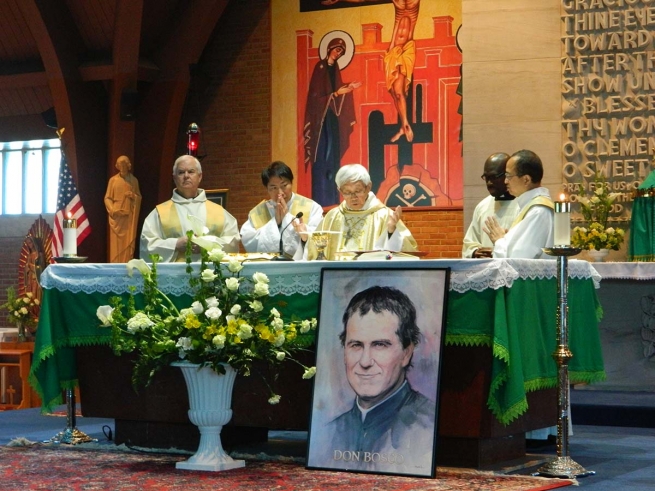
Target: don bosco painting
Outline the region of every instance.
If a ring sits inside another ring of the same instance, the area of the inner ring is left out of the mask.
[[[313,199],[325,207],[336,205],[341,200],[333,179],[339,166],[358,162],[368,168],[376,195],[389,206],[455,208],[462,207],[461,80],[462,53],[458,46],[456,33],[461,23],[461,0],[272,0],[273,159],[284,160],[294,169],[298,192]]]

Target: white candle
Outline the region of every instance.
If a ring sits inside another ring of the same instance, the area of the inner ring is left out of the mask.
[[[565,201],[565,197],[562,193],[560,196],[560,201],[555,201],[554,228],[554,246],[570,246],[570,233],[571,229],[570,214],[571,204],[569,201]]]
[[[63,257],[73,257],[77,256],[77,222],[75,218],[69,218],[63,220]]]

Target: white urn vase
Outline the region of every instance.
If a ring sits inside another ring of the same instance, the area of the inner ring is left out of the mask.
[[[587,251],[587,253],[590,258],[592,262],[604,262],[609,253],[609,249],[602,249],[598,250],[592,249]]]
[[[171,365],[181,368],[187,387],[190,406],[188,413],[190,421],[200,429],[200,442],[196,453],[187,460],[176,464],[177,469],[208,471],[221,471],[244,467],[246,461],[233,459],[223,450],[220,435],[223,426],[228,423],[232,416],[231,401],[236,372],[231,366],[223,364],[226,374],[219,374],[209,367],[185,362],[176,362]]]

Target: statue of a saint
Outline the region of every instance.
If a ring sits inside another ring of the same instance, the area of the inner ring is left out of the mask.
[[[137,234],[137,224],[141,203],[141,196],[138,181],[131,172],[132,166],[131,162],[127,156],[120,156],[115,163],[119,173],[110,178],[104,200],[109,218],[109,262],[116,263],[125,263],[133,258]]]

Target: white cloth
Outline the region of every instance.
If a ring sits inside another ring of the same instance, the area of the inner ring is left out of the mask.
[[[493,243],[483,229],[486,218],[493,215],[504,229],[508,230],[511,226],[518,213],[518,205],[516,200],[497,200],[489,194],[486,198],[479,202],[474,211],[472,219],[463,241],[462,254],[462,258],[471,258],[476,250],[480,248],[493,248]]]
[[[266,206],[272,219],[263,226],[258,229],[256,229],[250,218],[241,226],[241,241],[244,247],[247,252],[279,252],[280,231],[284,229],[283,236],[283,242],[284,252],[293,257],[299,247],[301,241],[293,226],[288,224],[296,217],[288,212],[283,218],[279,228],[275,219],[276,201],[272,200],[267,200]],[[309,217],[302,216],[302,220],[306,225],[309,232],[314,231],[323,218],[323,208],[317,203],[313,201]],[[296,197],[295,192],[287,203],[288,208],[290,211]]]
[[[156,207],[145,219],[142,231],[140,246],[140,257],[148,262],[150,254],[159,254],[162,258],[162,262],[171,262],[177,260],[178,254],[176,248],[177,238],[164,238],[161,221]],[[192,225],[187,216],[191,215],[196,217],[206,224],[206,199],[205,190],[199,189],[199,193],[195,198],[187,199],[181,196],[174,189],[172,198],[184,233],[192,229]],[[240,237],[236,219],[224,209],[225,223],[219,241],[226,252],[238,252]],[[200,256],[193,258],[199,260]]]
[[[553,226],[554,216],[554,211],[546,206],[536,205],[530,209],[520,222],[511,227],[504,237],[496,241],[493,251],[493,258],[530,258],[537,259],[550,258],[541,249],[547,247],[552,247],[554,238]],[[535,198],[542,195],[551,198],[548,189],[544,187],[540,187],[528,191],[515,198],[519,208],[519,212]]]

